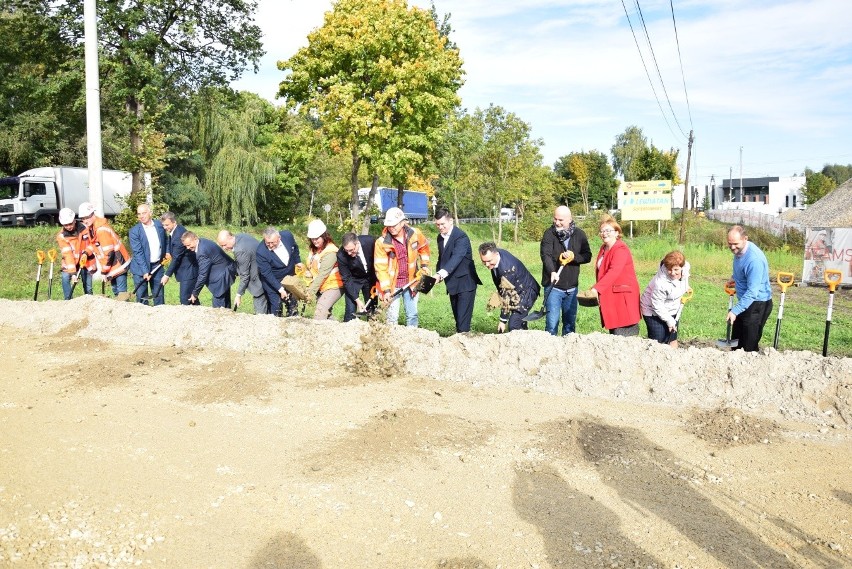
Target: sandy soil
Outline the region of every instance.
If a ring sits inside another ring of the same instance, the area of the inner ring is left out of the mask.
[[[443,568],[660,567],[673,568],[852,567],[852,359],[828,358],[805,352],[724,353],[713,348],[672,349],[640,340],[594,334],[561,339],[535,332],[441,338],[429,331],[355,322],[347,324],[267,317],[172,306],[153,308],[85,296],[68,302],[0,302],[0,357],[6,363],[0,372],[0,567]]]

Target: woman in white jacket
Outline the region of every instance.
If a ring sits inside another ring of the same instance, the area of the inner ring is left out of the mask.
[[[673,347],[678,346],[677,335],[682,297],[691,290],[688,283],[690,266],[681,252],[677,251],[672,251],[663,258],[658,271],[646,288],[640,300],[640,308],[648,330],[648,337],[661,343],[666,343]]]

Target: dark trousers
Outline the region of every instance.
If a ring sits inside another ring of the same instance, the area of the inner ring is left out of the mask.
[[[224,295],[220,296],[213,296],[212,301],[212,308],[231,308],[231,291],[229,286]]]
[[[738,340],[738,345],[735,349],[741,349],[747,352],[751,352],[758,351],[758,345],[763,333],[764,327],[769,317],[772,310],[773,304],[771,299],[764,301],[754,301],[747,309],[737,316],[732,326],[732,339]]]
[[[455,294],[449,294],[452,312],[455,320],[457,333],[470,332],[473,311],[476,293],[476,288],[472,289],[474,290],[462,292]]]
[[[185,280],[180,282],[179,283],[179,296],[180,304],[185,305],[200,305],[200,302],[196,299],[195,303],[190,303],[190,297],[195,284],[195,280]]]
[[[136,291],[136,298],[137,302],[150,305],[149,301],[152,300],[155,306],[164,304],[164,288],[160,281],[161,277],[161,271],[157,271],[151,276],[149,281],[144,282],[143,275],[133,275],[135,285],[142,284]]]
[[[521,298],[518,309],[510,313],[506,331],[508,332],[514,330],[528,330],[528,323],[523,320],[528,314],[538,297],[538,293],[533,291],[522,295]]]
[[[345,308],[343,322],[347,322],[353,320],[355,317],[354,313],[355,313],[357,306],[355,301],[346,294],[344,294]],[[369,300],[370,296],[371,284],[365,281],[360,287],[360,291],[365,303]]]

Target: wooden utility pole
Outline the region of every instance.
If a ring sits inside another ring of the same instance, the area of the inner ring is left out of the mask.
[[[686,170],[684,184],[684,192],[683,205],[681,217],[681,222],[679,238],[679,244],[683,244],[685,237],[685,225],[686,213],[688,206],[688,199],[689,193],[688,188],[691,157],[691,152],[694,139],[693,136],[693,130],[691,130],[689,135],[688,144],[688,150]]]

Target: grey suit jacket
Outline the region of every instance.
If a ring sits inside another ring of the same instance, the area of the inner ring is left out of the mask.
[[[259,277],[256,256],[257,249],[259,245],[259,241],[247,233],[240,233],[235,236],[235,241],[233,252],[236,263],[239,282],[237,294],[243,295],[247,289],[255,297],[260,296],[264,293],[262,283]]]

